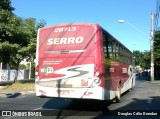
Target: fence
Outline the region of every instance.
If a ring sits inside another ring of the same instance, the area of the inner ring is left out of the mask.
[[[14,81],[15,76],[16,72],[16,70],[0,70],[0,82],[7,81]],[[35,74],[34,76],[35,71],[33,70],[31,70],[31,72],[28,70],[19,70],[18,73],[18,78],[16,79],[20,80],[32,78],[34,78]]]

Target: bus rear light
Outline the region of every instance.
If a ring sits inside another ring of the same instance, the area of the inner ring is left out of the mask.
[[[94,76],[97,77],[100,75],[99,69],[96,65],[94,68]]]
[[[35,73],[36,77],[38,74],[37,70]]]
[[[36,76],[38,76],[39,66],[37,65],[35,73]]]
[[[38,72],[36,70],[35,75],[35,79],[38,80],[39,80]]]
[[[94,74],[98,77],[100,74],[101,73],[97,72]]]

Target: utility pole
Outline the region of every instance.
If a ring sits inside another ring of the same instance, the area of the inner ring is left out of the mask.
[[[151,65],[151,70],[150,75],[151,81],[154,81],[154,13],[155,12],[151,11],[151,26],[150,39],[150,44],[151,58],[151,62],[150,67]]]

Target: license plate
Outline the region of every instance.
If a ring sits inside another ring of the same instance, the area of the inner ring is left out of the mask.
[[[73,90],[57,90],[57,93],[60,95],[72,95],[76,92]]]
[[[69,95],[70,93],[70,91],[68,90],[59,90],[61,91],[56,91],[61,95]]]

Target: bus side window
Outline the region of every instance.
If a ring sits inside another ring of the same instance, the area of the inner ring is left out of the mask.
[[[122,62],[125,63],[126,63],[125,50],[123,46],[122,49],[122,53],[121,51],[122,57]]]
[[[117,59],[119,61],[120,57],[119,59],[119,44],[116,44],[116,55],[115,53],[116,57],[116,61]]]
[[[113,59],[113,45],[111,41],[109,41],[108,44],[108,48],[109,58],[112,59]]]
[[[113,53],[112,57],[115,61],[116,60],[116,56],[117,52],[116,49],[116,45],[117,45],[115,41],[112,42],[113,46]]]
[[[123,61],[122,56],[122,46],[120,44],[119,49],[119,61],[122,62]]]
[[[107,40],[107,36],[104,32],[103,35],[103,46],[104,54],[105,58],[108,58],[108,46],[107,48],[108,44]]]

